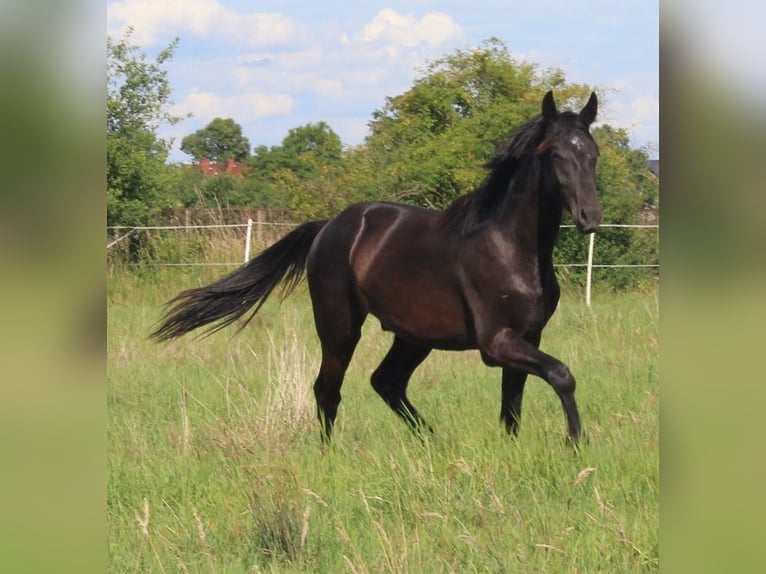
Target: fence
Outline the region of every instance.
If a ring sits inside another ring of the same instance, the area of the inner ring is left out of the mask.
[[[592,278],[592,272],[594,268],[659,268],[658,264],[593,264],[596,233],[588,234],[588,248],[587,263],[554,264],[558,267],[586,267],[586,305],[591,306]],[[659,225],[655,224],[601,224],[599,228],[624,228],[647,229],[659,229]],[[574,225],[563,225],[560,227],[570,228],[574,228]]]
[[[121,232],[127,228],[117,227],[108,227],[107,230],[113,231],[117,237],[111,241],[106,246],[108,250],[138,231],[165,230],[186,230],[220,228],[245,228],[243,264],[249,261],[251,257],[253,231],[255,230],[256,240],[260,246],[264,243],[264,230],[269,228],[290,227],[296,227],[295,223],[265,221],[259,216],[256,222],[250,217],[245,224],[180,225],[162,226],[147,226],[130,228],[125,233]],[[583,263],[568,263],[554,264],[558,267],[586,267],[586,281],[585,300],[587,305],[591,306],[592,290],[592,273],[594,268],[659,268],[659,264],[594,264],[595,240],[596,234],[589,234],[588,239],[588,246],[587,261]],[[659,224],[602,224],[600,228],[616,228],[659,229]],[[241,263],[152,263],[161,266],[235,266]],[[562,225],[563,228],[574,228],[574,225]]]

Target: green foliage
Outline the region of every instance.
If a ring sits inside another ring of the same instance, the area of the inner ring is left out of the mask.
[[[324,121],[291,129],[278,147],[257,146],[252,156],[246,158],[245,179],[224,175],[205,177],[197,170],[186,169],[177,174],[175,181],[175,193],[184,206],[228,207],[251,206],[289,208],[297,219],[334,215],[350,202],[351,196],[343,193],[342,181],[346,170],[340,138]],[[198,140],[197,134],[184,138],[187,154]]]
[[[218,163],[224,163],[230,159],[242,161],[248,157],[250,152],[250,144],[248,139],[242,135],[242,127],[232,119],[215,118],[206,126],[183,138],[181,145],[181,150],[194,158],[195,162],[205,158]]]
[[[173,193],[178,200],[179,204],[184,207],[193,207],[203,205],[204,190],[205,184],[205,175],[195,166],[183,166],[174,170],[172,183]]]
[[[269,148],[262,146],[257,147],[249,163],[256,177],[261,176],[268,178],[269,174],[273,174],[283,170],[288,170],[300,179],[305,180],[321,175],[323,168],[338,165],[342,158],[342,145],[339,137],[325,121],[314,124],[309,124],[291,129],[283,140],[282,145]]]
[[[298,162],[303,161],[311,162],[313,160],[318,165],[332,165],[341,161],[342,147],[340,138],[325,121],[321,121],[315,124],[310,123],[290,130],[282,143],[282,148],[286,156]]]
[[[332,216],[357,198],[346,185],[348,168],[345,164],[341,141],[339,137],[325,121],[292,128],[283,140],[281,145],[268,148],[264,146],[257,147],[248,162],[250,169],[245,180],[246,194],[262,206],[277,206],[289,208],[296,219],[305,219]]]
[[[203,200],[206,205],[211,205],[225,207],[232,207],[244,205],[247,199],[243,196],[241,180],[238,176],[222,174],[212,177],[208,177],[204,179],[205,184],[203,188]]]
[[[135,226],[145,224],[153,214],[166,205],[171,205],[176,201],[166,190],[172,174],[166,162],[170,143],[157,136],[157,130],[162,123],[174,124],[182,118],[170,114],[170,88],[163,65],[170,60],[178,43],[177,39],[158,54],[154,62],[147,62],[144,54],[138,52],[138,48],[130,43],[131,29],[118,41],[107,40],[107,225]]]

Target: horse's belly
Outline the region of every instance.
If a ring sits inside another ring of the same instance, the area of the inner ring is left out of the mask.
[[[461,300],[455,295],[431,291],[422,291],[410,288],[407,292],[371,293],[363,297],[370,313],[379,319],[383,329],[394,333],[409,342],[434,348],[455,349],[468,348],[474,345],[473,338],[470,334]]]

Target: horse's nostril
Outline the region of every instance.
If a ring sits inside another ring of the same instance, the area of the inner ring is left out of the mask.
[[[583,223],[598,225],[601,220],[601,210],[596,208],[581,208],[580,213],[579,211],[580,221]]]

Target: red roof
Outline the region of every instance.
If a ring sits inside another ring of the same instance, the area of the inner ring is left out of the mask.
[[[206,158],[201,158],[199,161],[199,168],[205,176],[213,176],[223,174],[235,175],[240,177],[244,177],[244,172],[247,168],[247,166],[232,159],[227,160],[226,166],[213,162]]]

